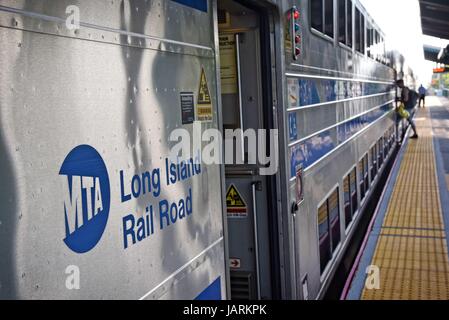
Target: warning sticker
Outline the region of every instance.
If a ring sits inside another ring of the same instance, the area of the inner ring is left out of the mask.
[[[243,198],[238,191],[236,187],[232,184],[231,184],[228,189],[226,195],[227,213],[228,217],[246,217],[247,215],[247,207],[245,202]]]
[[[197,120],[207,122],[212,121],[212,103],[205,73],[203,67],[201,72],[197,103]]]

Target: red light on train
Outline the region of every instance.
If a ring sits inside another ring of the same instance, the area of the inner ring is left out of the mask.
[[[294,7],[289,11],[289,16],[293,18],[290,22],[291,34],[292,38],[291,39],[294,45],[293,48],[293,60],[297,60],[299,55],[301,54],[301,50],[299,46],[301,42],[301,37],[300,32],[301,30],[299,22],[300,14],[299,10],[295,7]]]
[[[293,15],[294,19],[299,19],[300,15],[298,10],[294,10]]]

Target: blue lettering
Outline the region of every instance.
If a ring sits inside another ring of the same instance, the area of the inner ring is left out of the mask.
[[[142,173],[142,194],[145,194],[146,192],[146,186],[148,186],[148,191],[151,191],[152,188],[151,175],[149,171],[145,171],[147,172]]]
[[[176,183],[177,179],[177,176],[176,165],[172,163],[170,163],[170,177],[171,175],[170,181],[172,184]]]
[[[120,181],[121,195],[121,199],[122,203],[125,202],[129,201],[131,199],[131,195],[129,194],[125,195],[124,187],[123,170],[121,170],[120,173]]]
[[[188,176],[187,171],[187,166],[185,162],[183,161],[182,160],[180,164],[181,170],[181,180],[185,180],[190,177],[190,173]]]
[[[175,223],[177,220],[178,214],[177,205],[176,203],[172,203],[170,207],[170,219],[172,223]]]
[[[186,209],[187,215],[188,215],[192,214],[193,210],[192,205],[192,191],[190,187],[189,190],[188,194],[186,198]]]
[[[169,224],[169,218],[168,211],[169,207],[168,202],[167,200],[161,200],[159,203],[160,222],[160,229],[162,230],[164,227],[164,218],[166,222],[166,226],[170,225]]]
[[[135,244],[136,242],[134,230],[135,220],[133,215],[131,213],[123,218],[124,246],[125,250],[128,246],[128,240],[127,236],[130,235],[132,240],[132,244]],[[131,222],[131,226],[130,224],[129,228],[127,227],[128,223],[126,222],[130,221]]]
[[[134,198],[138,198],[140,195],[141,187],[141,183],[140,179],[138,175],[134,175],[132,179],[131,186],[131,190]],[[137,181],[137,185],[136,183]]]
[[[137,219],[137,240],[140,241],[144,239],[145,239],[145,222],[144,217],[141,217]]]
[[[155,169],[157,170],[153,170],[152,176],[152,180],[153,192],[154,197],[158,197],[160,195],[161,189],[160,173],[160,169]]]
[[[178,204],[179,208],[179,218],[182,219],[186,216],[185,211],[185,204],[183,199],[181,199]]]

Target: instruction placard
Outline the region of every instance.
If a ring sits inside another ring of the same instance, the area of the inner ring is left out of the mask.
[[[194,96],[193,92],[181,92],[180,95],[180,100],[181,114],[182,124],[190,124],[194,122]]]
[[[201,72],[198,94],[197,105],[197,120],[200,121],[207,122],[212,121],[212,103],[209,89],[205,73],[202,67]]]
[[[236,49],[235,34],[220,34],[219,38],[220,58],[220,66],[221,88],[221,94],[237,94],[237,77],[236,54]]]
[[[295,108],[299,107],[299,102],[300,104],[299,97],[299,84],[297,79],[291,78],[287,78],[288,98],[288,107],[291,108]]]
[[[231,184],[228,189],[226,194],[227,214],[228,217],[237,217],[235,218],[247,217],[247,206],[243,198],[236,187],[232,184]]]

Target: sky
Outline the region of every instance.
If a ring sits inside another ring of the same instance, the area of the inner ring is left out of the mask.
[[[420,9],[418,0],[360,0],[371,16],[387,36],[386,42],[388,47],[399,50],[405,56],[406,60],[418,77],[418,83],[422,83],[426,86],[430,84],[432,73],[432,69],[436,63],[424,60],[423,44],[427,44],[439,47],[449,44],[449,41],[423,35],[421,26]]]

